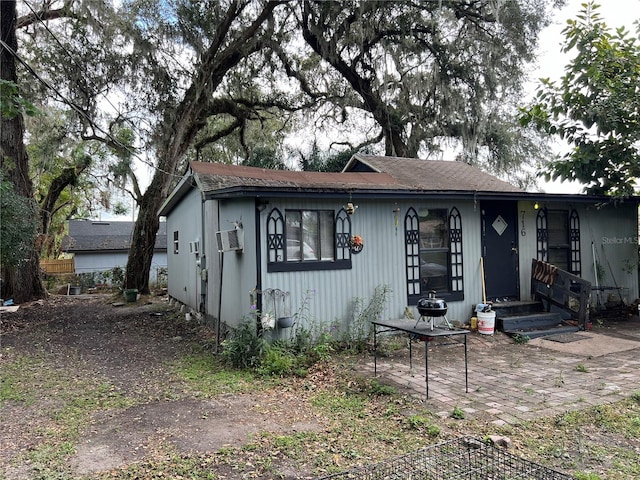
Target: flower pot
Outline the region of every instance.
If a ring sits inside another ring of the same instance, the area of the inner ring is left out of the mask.
[[[293,326],[294,320],[292,316],[286,316],[284,317],[280,317],[277,319],[278,327],[281,328],[289,328]]]
[[[124,292],[125,300],[128,302],[133,302],[137,301],[138,290],[136,289],[126,289]]]

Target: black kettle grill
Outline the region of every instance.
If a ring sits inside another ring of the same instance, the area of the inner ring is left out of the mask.
[[[428,297],[423,297],[418,300],[417,305],[418,312],[421,314],[415,326],[417,327],[419,321],[426,317],[430,319],[431,330],[433,330],[434,317],[444,317],[448,327],[451,328],[451,326],[446,318],[448,308],[446,303],[443,299],[435,298],[436,292],[433,290],[429,292]]]

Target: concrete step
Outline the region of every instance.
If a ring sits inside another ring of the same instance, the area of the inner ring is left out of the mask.
[[[496,302],[492,304],[492,310],[496,312],[496,318],[507,316],[520,315],[524,315],[532,313],[543,312],[543,307],[541,302],[527,301],[512,301],[508,302]]]
[[[542,329],[554,327],[563,323],[563,319],[559,313],[554,313],[538,312],[540,313],[535,313],[520,315],[496,316],[498,329],[504,331],[519,330]]]
[[[579,327],[562,324],[564,325],[558,325],[554,327],[544,328],[521,329],[505,330],[504,333],[513,336],[519,335],[530,339],[564,333],[568,333],[580,331]]]

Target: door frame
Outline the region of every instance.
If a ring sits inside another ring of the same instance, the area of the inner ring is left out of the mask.
[[[497,297],[499,298],[508,298],[509,301],[516,301],[520,300],[520,272],[519,257],[518,212],[518,203],[514,200],[486,200],[481,202],[481,257],[483,260],[483,269],[482,274],[486,289],[487,270],[486,272],[487,261],[487,239],[486,228],[493,228],[488,222],[485,212],[485,207],[488,204],[497,205],[501,204],[504,206],[500,214],[502,216],[509,216],[505,220],[513,226],[513,237],[512,248],[515,248],[515,258],[513,267],[515,270],[515,290],[514,294],[507,297]],[[494,300],[496,296],[486,292],[487,301]]]

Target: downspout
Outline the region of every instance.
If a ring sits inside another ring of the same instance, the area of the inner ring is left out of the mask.
[[[203,196],[201,203],[201,230],[200,237],[201,235],[200,246],[200,268],[199,266],[200,274],[200,296],[199,313],[201,313],[205,319],[207,314],[206,301],[208,290],[208,274],[205,243],[207,226],[205,222],[206,215],[205,214],[205,208],[206,202]]]
[[[219,351],[221,340],[221,323],[222,325],[221,316],[222,294],[223,277],[224,259],[224,253],[219,251],[219,283],[218,300],[218,304],[217,321],[218,323],[216,331],[216,353],[219,353]],[[216,202],[217,213],[216,215],[218,224],[217,227],[219,230],[220,226],[220,202],[218,199]]]
[[[264,204],[259,197],[255,197],[255,217],[256,261],[256,290],[257,294],[256,307],[258,312],[262,312],[263,303],[262,300],[262,280],[261,282],[262,275],[261,252],[261,221],[260,223],[261,205],[264,209]],[[262,327],[259,321],[257,326],[258,330]]]

